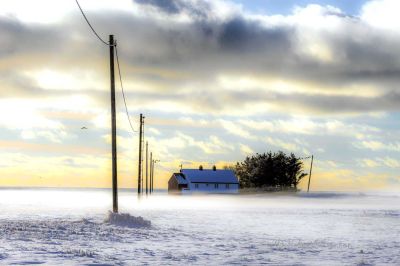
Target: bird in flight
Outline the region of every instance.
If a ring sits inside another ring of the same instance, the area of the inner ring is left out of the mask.
[[[83,129],[81,130],[86,129],[88,128],[84,126],[80,128]]]

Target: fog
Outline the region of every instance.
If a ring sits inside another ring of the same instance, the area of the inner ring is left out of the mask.
[[[110,189],[0,189],[0,264],[46,263],[51,264],[65,263],[66,257],[73,264],[139,264],[148,263],[168,265],[175,264],[188,264],[203,265],[210,262],[214,264],[260,264],[264,263],[284,265],[302,264],[320,265],[321,260],[331,265],[340,264],[399,264],[400,204],[400,195],[395,193],[349,193],[323,192],[284,194],[220,195],[169,195],[164,191],[157,191],[153,195],[138,197],[134,191],[124,190],[119,191],[119,211],[151,221],[151,226],[144,228],[132,228],[107,224],[104,220],[112,206]]]

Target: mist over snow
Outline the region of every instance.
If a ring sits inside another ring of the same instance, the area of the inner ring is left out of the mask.
[[[92,264],[115,265],[150,264],[177,265],[186,264],[196,265],[213,264],[219,265],[228,264],[319,265],[323,262],[330,265],[396,265],[400,264],[398,233],[400,229],[400,197],[398,193],[354,193],[318,192],[287,195],[283,194],[236,195],[170,196],[162,192],[138,200],[137,195],[129,191],[120,191],[120,211],[151,221],[151,226],[140,227],[104,222],[107,212],[111,207],[111,190],[0,189],[0,264]]]

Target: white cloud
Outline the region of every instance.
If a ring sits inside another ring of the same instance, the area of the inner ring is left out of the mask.
[[[12,130],[20,131],[20,137],[23,139],[44,139],[55,143],[59,143],[64,139],[68,137],[68,135],[63,124],[56,119],[50,119],[40,112],[39,107],[37,102],[14,100],[2,100],[0,103],[0,121],[0,127],[6,128]]]
[[[355,146],[359,148],[364,148],[369,149],[375,151],[383,150],[394,151],[400,151],[400,144],[399,142],[389,143],[385,143],[380,141],[372,140],[366,140],[359,143],[355,143]]]
[[[302,149],[300,146],[295,143],[287,141],[281,140],[283,139],[267,137],[265,140],[266,143],[271,145],[282,149],[286,151],[294,152],[297,151],[301,151]]]
[[[0,113],[2,114],[0,117],[0,126],[10,129],[31,129],[35,128],[50,129],[62,129],[63,125],[59,121],[47,119],[44,115],[40,114],[38,105],[30,101],[16,100],[0,100]]]
[[[251,133],[247,130],[245,129],[237,123],[230,121],[221,119],[217,121],[222,125],[222,127],[230,133],[234,135],[236,135],[246,139],[256,139],[256,136]]]
[[[378,161],[370,159],[361,159],[360,161],[360,165],[364,167],[374,168],[379,166],[381,165]]]
[[[244,144],[239,144],[240,150],[243,153],[241,154],[247,155],[255,153],[253,152],[255,151],[248,146]]]
[[[26,72],[26,75],[36,81],[38,86],[43,89],[50,90],[67,90],[73,92],[83,92],[86,90],[104,90],[104,79],[98,75],[95,71],[91,70],[82,70],[82,69],[70,71],[64,70],[42,69],[40,70],[30,71]]]
[[[29,130],[23,130],[21,133],[21,138],[29,140],[30,139],[46,139],[54,143],[61,143],[68,135],[65,131],[59,130],[35,130],[37,131]]]
[[[75,2],[76,1],[64,0],[59,0],[55,1],[51,0],[37,0],[33,1],[17,0],[2,0],[0,3],[0,16],[15,17],[24,22],[29,23],[38,23],[43,24],[56,23],[61,21],[70,13],[74,13],[79,14],[79,9]],[[114,10],[129,10],[133,11],[133,5],[131,0],[119,0],[117,4],[113,1],[107,0],[100,0],[92,1],[82,0],[80,2],[81,6],[90,17],[90,11],[96,11],[105,10],[109,11]]]
[[[400,166],[400,160],[394,159],[396,158],[386,157],[382,157],[384,158],[367,159],[369,158],[359,160],[361,166],[372,168],[381,167],[383,166],[391,168],[399,168]]]
[[[265,131],[288,134],[315,135],[345,136],[350,136],[359,139],[363,139],[382,131],[378,128],[362,124],[358,124],[346,123],[336,119],[326,119],[323,121],[319,121],[322,119],[315,120],[309,117],[298,116],[286,119],[262,120],[239,119],[239,123],[247,128],[261,131],[261,130]]]
[[[366,3],[363,7],[361,11],[361,19],[371,26],[379,30],[388,30],[392,32],[400,33],[400,21],[398,12],[400,9],[400,2],[397,0],[373,0],[375,1],[370,1]]]
[[[151,127],[147,129],[147,131],[154,135],[159,136],[163,134],[157,129],[153,127]]]
[[[400,168],[400,160],[394,159],[395,158],[386,157],[379,160],[386,166],[392,168]]]
[[[197,147],[207,154],[221,154],[226,153],[233,150],[234,148],[232,145],[222,140],[216,136],[212,135],[206,140],[204,141],[199,141],[188,135],[178,132],[177,136],[182,140],[185,142],[184,148],[185,147],[192,146]]]

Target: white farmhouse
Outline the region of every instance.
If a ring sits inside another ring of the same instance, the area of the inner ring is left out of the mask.
[[[216,193],[238,193],[239,185],[237,178],[232,170],[217,170],[215,166],[211,169],[203,169],[200,165],[200,169],[181,169],[179,173],[174,173],[171,177],[168,182],[168,193],[187,192],[193,192]]]

